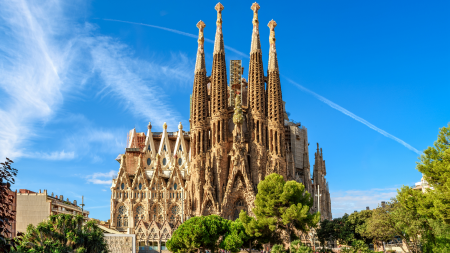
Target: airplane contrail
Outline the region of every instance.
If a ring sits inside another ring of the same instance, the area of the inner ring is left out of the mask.
[[[310,90],[290,79],[284,76],[285,79],[296,86],[300,89],[312,95],[324,103],[348,116],[361,123],[376,131],[381,134],[401,144],[412,151],[418,154],[419,155],[423,154],[422,153],[412,146],[404,141],[396,137],[377,127],[371,123],[364,119],[358,116],[344,108],[331,101],[320,95]]]
[[[159,26],[141,23],[126,21],[111,19],[101,19],[107,21],[119,22],[137,25],[145,26],[159,29],[164,30],[182,35],[193,38],[197,39],[198,37],[198,35],[192,34],[177,30]],[[225,48],[238,54],[244,57],[248,58],[250,57],[246,54],[242,52],[231,47],[225,45]],[[210,39],[205,38],[204,40],[210,43],[214,43],[214,41]]]
[[[371,123],[364,119],[358,116],[344,108],[331,101],[320,95],[310,90],[290,79],[284,76],[283,77],[300,89],[312,95],[324,103],[348,116],[372,129],[385,136],[401,144],[412,151],[420,155],[423,153],[404,141],[396,137],[377,127]],[[132,24],[146,26],[159,29],[164,30],[197,39],[198,35],[193,34],[184,32],[177,30],[164,27],[147,24],[134,22],[111,19],[104,19],[102,20],[109,21],[127,23]],[[225,48],[238,54],[249,59],[248,55],[235,49],[225,45]],[[214,41],[206,38],[204,40],[210,43],[214,43]]]

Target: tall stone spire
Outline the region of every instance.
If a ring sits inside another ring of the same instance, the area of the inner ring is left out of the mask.
[[[250,160],[250,166],[252,173],[252,177],[253,183],[257,184],[264,178],[265,174],[266,151],[268,144],[267,139],[267,135],[266,102],[264,74],[261,46],[259,32],[259,28],[258,11],[261,7],[256,2],[252,4],[251,9],[253,12],[253,26],[251,48],[250,55],[248,83],[249,88],[248,97],[249,119],[249,129],[251,132],[250,147],[252,155],[257,159]]]
[[[223,37],[222,30],[222,15],[221,13],[224,7],[220,2],[214,7],[217,11],[216,33],[214,50],[213,57],[213,65],[211,79],[212,97],[211,95],[212,107],[212,117],[217,116],[221,113],[224,113],[227,108],[227,78],[225,56]]]
[[[263,67],[262,54],[260,45],[259,30],[258,11],[260,8],[259,4],[255,2],[252,4],[251,8],[254,14],[253,17],[253,25],[252,40],[250,56],[249,77],[249,107],[250,107],[252,116],[256,117],[258,116],[262,119],[266,114],[266,106],[264,76],[264,71]]]
[[[193,90],[192,105],[192,120],[193,128],[198,127],[200,123],[206,121],[207,116],[207,94],[206,73],[205,64],[204,47],[204,43],[203,30],[205,26],[204,21],[199,21],[197,24],[199,31],[198,48],[195,69],[195,73]]]
[[[268,73],[268,117],[269,123],[283,125],[283,108],[282,97],[278,66],[277,56],[275,42],[275,32],[274,30],[277,24],[274,20],[271,20],[268,25],[270,29],[270,36],[269,40],[270,44]]]
[[[269,136],[269,149],[273,159],[273,162],[276,166],[273,171],[284,176],[286,175],[286,162],[285,158],[286,154],[284,128],[283,105],[277,58],[275,43],[275,33],[274,29],[277,24],[273,19],[268,25],[270,29],[270,47],[269,58],[267,91],[268,101],[268,114]]]

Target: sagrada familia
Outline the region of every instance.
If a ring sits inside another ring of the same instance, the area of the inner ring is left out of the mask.
[[[320,211],[322,219],[332,219],[330,195],[325,177],[326,167],[322,152],[317,143],[312,179],[310,173],[308,130],[300,124],[289,120],[282,97],[276,48],[275,32],[276,22],[272,20],[268,24],[270,31],[270,43],[267,76],[264,72],[259,32],[258,4],[254,3],[251,7],[253,11],[253,24],[248,81],[242,77],[243,71],[239,61],[231,61],[231,79],[228,84],[222,25],[222,17],[223,5],[219,3],[215,6],[217,17],[212,70],[209,77],[205,66],[204,43],[203,31],[206,25],[201,20],[197,25],[199,32],[194,81],[190,109],[190,131],[184,131],[180,122],[177,132],[168,132],[166,122],[163,126],[163,132],[152,132],[152,125],[149,123],[147,133],[137,133],[134,129],[129,132],[125,154],[119,155],[116,160],[121,164],[118,175],[113,181],[111,188],[111,227],[120,231],[136,234],[137,240],[151,247],[163,247],[175,229],[184,221],[194,216],[216,214],[228,219],[237,219],[241,210],[246,210],[251,216],[257,191],[257,184],[271,173],[278,173],[288,180],[294,180],[304,184],[306,189],[314,198],[313,212]]]

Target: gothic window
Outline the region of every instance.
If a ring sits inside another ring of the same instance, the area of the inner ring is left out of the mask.
[[[142,184],[140,183],[138,187],[140,191],[141,189],[142,191]]]
[[[138,206],[136,209],[135,220],[135,227],[137,223],[140,220],[144,220],[144,208],[142,206]]]
[[[122,205],[123,206],[120,206],[118,210],[117,223],[117,227],[126,227],[128,225],[127,218],[127,211],[126,207]]]
[[[163,209],[161,205],[158,205],[157,210],[158,220],[156,221],[161,222],[163,221]]]
[[[163,148],[164,151],[168,151],[166,149],[166,145],[164,145]]]
[[[180,208],[176,205],[175,205],[171,208],[170,221],[171,223],[175,223],[175,222],[178,217],[180,213]]]
[[[121,184],[121,188],[123,191],[124,187],[124,183]]]
[[[174,187],[174,190],[177,190],[177,184],[175,182],[173,189]]]
[[[151,147],[152,146],[148,145],[148,151],[151,151]]]
[[[166,165],[167,161],[167,159],[165,158],[163,158],[163,165]]]
[[[246,207],[245,203],[242,199],[238,199],[235,203],[234,208],[235,210],[233,215],[233,219],[235,219],[239,218],[239,215],[242,210],[246,211]]]
[[[148,158],[147,161],[147,165],[150,165],[151,163],[151,158]]]
[[[178,160],[178,164],[181,165],[182,163],[182,158],[179,158]]]
[[[156,205],[153,209],[153,217],[152,215],[153,219],[154,220],[156,221],[157,209]]]

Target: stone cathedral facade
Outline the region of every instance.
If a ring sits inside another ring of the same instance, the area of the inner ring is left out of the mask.
[[[268,25],[270,32],[269,39],[270,43],[267,73],[264,73],[262,51],[260,43],[258,12],[260,6],[255,2],[251,7],[253,14],[253,24],[248,81],[242,77],[243,69],[240,65],[240,61],[232,61],[230,83],[228,80],[222,29],[222,17],[223,5],[218,3],[215,8],[217,12],[216,32],[214,45],[212,70],[209,76],[205,67],[204,42],[203,32],[205,25],[202,21],[198,22],[199,36],[190,109],[190,131],[185,131],[180,123],[176,132],[168,132],[166,122],[163,126],[163,132],[152,132],[152,124],[148,125],[147,133],[137,133],[134,129],[129,132],[125,154],[119,155],[116,160],[120,163],[120,169],[111,186],[111,226],[117,230],[136,234],[141,246],[153,249],[162,248],[173,232],[182,222],[194,216],[216,214],[228,219],[236,219],[241,210],[246,210],[251,216],[257,191],[257,184],[272,172],[280,174],[287,180],[295,180],[304,184],[307,190],[314,198],[313,213],[320,207],[323,219],[331,219],[331,201],[325,176],[326,172],[322,151],[317,144],[312,179],[310,174],[309,149],[307,129],[299,124],[289,120],[283,103],[275,39],[276,22],[272,20]]]

